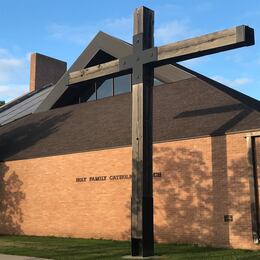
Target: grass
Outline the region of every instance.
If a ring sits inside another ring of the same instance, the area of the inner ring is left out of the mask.
[[[129,255],[130,249],[130,243],[128,242],[105,240],[83,239],[67,238],[45,237],[21,236],[0,236],[0,253],[7,254],[23,255],[61,260],[62,259],[70,259],[74,260],[83,259],[121,259],[122,256]],[[163,259],[253,259],[260,259],[260,251],[225,249],[220,249],[205,247],[201,247],[189,245],[161,244],[156,244],[156,255],[163,256]]]

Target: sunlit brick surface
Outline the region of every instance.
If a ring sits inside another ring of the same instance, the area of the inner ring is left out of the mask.
[[[47,236],[60,236],[115,239],[130,239],[130,207],[131,185],[130,179],[124,179],[111,180],[110,176],[127,175],[131,174],[131,147],[114,149],[104,150],[6,162],[1,164],[1,194],[0,233],[10,234],[14,233],[32,235]],[[154,172],[161,172],[162,177],[154,177],[155,225],[155,237],[158,242],[191,243],[195,244],[257,249],[252,241],[249,188],[247,166],[247,155],[246,140],[243,133],[211,138],[202,138],[154,144]],[[227,213],[233,216],[233,222],[224,222],[224,217]],[[108,176],[98,181],[89,181],[89,177]],[[260,141],[256,140],[258,149],[260,148]]]

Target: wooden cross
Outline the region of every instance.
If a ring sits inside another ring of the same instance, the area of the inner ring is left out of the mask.
[[[146,7],[140,7],[134,11],[134,19],[133,54],[127,57],[115,60],[78,71],[69,74],[69,84],[73,84],[89,80],[100,77],[108,77],[116,73],[123,71],[132,70],[132,187],[131,210],[131,230],[132,256],[154,256],[153,210],[152,159],[152,114],[153,102],[152,94],[154,75],[154,67],[198,57],[244,46],[249,46],[254,44],[254,32],[252,28],[244,25],[186,40],[169,44],[155,48],[153,36],[154,28],[154,12]]]

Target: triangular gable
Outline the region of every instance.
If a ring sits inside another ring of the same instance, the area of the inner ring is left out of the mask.
[[[87,47],[69,69],[56,84],[53,89],[46,98],[39,106],[35,112],[35,113],[50,110],[52,107],[61,96],[65,92],[68,87],[68,77],[69,73],[75,71],[80,70],[86,68],[91,61],[100,50],[112,56],[116,59],[130,55],[132,52],[132,45],[128,43],[117,38],[111,36],[103,32],[99,32],[90,43]],[[156,68],[155,69],[155,77],[165,83],[170,83],[189,78],[194,77],[194,75],[190,73],[180,69],[172,65],[166,65]]]

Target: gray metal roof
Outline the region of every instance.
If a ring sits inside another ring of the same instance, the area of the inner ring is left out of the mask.
[[[49,85],[37,91],[30,93],[28,93],[8,103],[0,109],[0,125],[4,125],[11,122],[23,117],[34,112],[38,107],[41,103],[47,96],[53,88],[54,87],[53,85]]]

